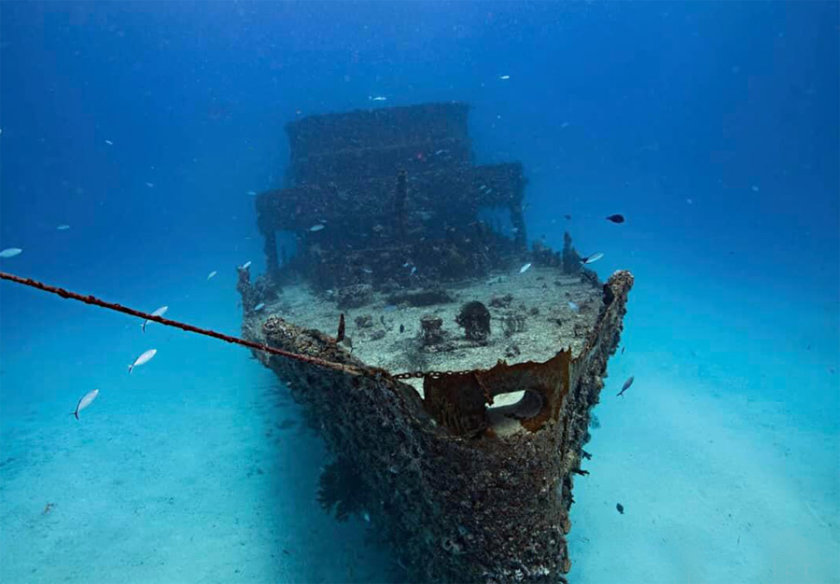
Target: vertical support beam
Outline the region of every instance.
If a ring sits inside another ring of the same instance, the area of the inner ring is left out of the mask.
[[[274,229],[269,228],[267,229],[263,229],[264,243],[264,251],[266,258],[267,273],[271,276],[275,275],[279,270],[278,255],[277,251],[276,236]]]
[[[395,193],[395,207],[394,211],[396,224],[395,225],[396,239],[401,241],[405,239],[405,204],[407,193],[407,173],[405,169],[402,169],[398,172]]]
[[[520,251],[527,251],[527,240],[526,227],[521,202],[514,202],[510,208],[510,217],[512,225],[516,229],[514,241],[517,247]]]
[[[561,255],[562,261],[562,268],[564,272],[568,274],[577,274],[582,270],[581,257],[572,244],[572,240],[569,232],[564,232],[564,244]]]
[[[272,203],[272,192],[266,192],[257,196],[255,203],[257,218],[257,224],[260,231],[264,238],[264,250],[268,275],[273,278],[279,270],[275,228],[276,222],[273,217],[276,213],[275,207]]]
[[[246,316],[253,312],[253,308],[257,303],[257,295],[250,281],[250,267],[242,267],[240,266],[236,268],[238,273],[237,290],[241,297],[243,312]]]
[[[527,252],[527,234],[522,203],[526,181],[524,177],[521,163],[516,163],[514,182],[512,197],[510,200],[510,217],[512,225],[516,229],[514,241],[519,251],[523,252]]]

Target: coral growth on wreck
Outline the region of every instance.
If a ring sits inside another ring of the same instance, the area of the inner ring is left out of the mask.
[[[365,503],[362,495],[365,491],[361,478],[352,465],[339,460],[329,464],[324,468],[320,477],[317,498],[322,507],[329,512],[333,512],[339,521],[346,521],[350,514],[359,514],[363,512]]]
[[[456,319],[457,324],[464,328],[467,339],[479,342],[486,341],[490,334],[490,313],[486,306],[482,303],[477,301],[472,301],[464,305]]]
[[[594,405],[598,402],[608,359],[617,347],[633,275],[617,271],[605,285],[586,266],[566,235],[561,253],[537,242],[529,253],[522,204],[526,181],[521,163],[474,165],[468,133],[466,104],[447,103],[306,117],[287,126],[292,154],[287,187],[257,196],[258,225],[264,237],[268,278],[279,285],[298,279],[321,295],[319,321],[296,324],[274,312],[265,318],[255,307],[270,300],[249,284],[250,274],[243,268],[238,285],[246,312],[245,337],[295,355],[293,359],[254,350],[254,356],[277,373],[337,459],[323,470],[318,491],[319,503],[341,520],[366,511],[381,538],[390,544],[410,582],[459,582],[474,584],[559,584],[571,567],[567,539],[574,478],[586,474],[580,463]],[[467,294],[461,283],[501,283],[522,261],[536,268],[520,277],[536,283],[563,311],[546,302],[537,307],[523,289],[504,286]],[[275,231],[295,233],[297,253],[280,264]],[[358,354],[372,344],[387,346],[394,358],[386,367]],[[506,210],[513,236],[478,215],[481,209]],[[336,316],[342,313],[355,325],[356,353],[342,325],[334,338]],[[531,337],[544,336],[550,322],[549,355],[535,355]],[[498,324],[491,340],[491,312],[481,301],[466,302],[456,316],[458,294],[487,301]],[[562,297],[581,284],[591,284],[580,297]],[[454,317],[464,335],[444,331]],[[476,365],[482,352],[495,364]],[[584,301],[592,292],[600,299],[591,306]],[[567,302],[580,303],[579,309],[565,310]],[[464,367],[447,366],[463,358]]]

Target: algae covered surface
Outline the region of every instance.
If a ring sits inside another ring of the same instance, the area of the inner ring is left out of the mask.
[[[591,329],[602,304],[601,291],[577,276],[570,276],[551,268],[533,268],[522,274],[515,272],[492,274],[489,278],[447,288],[451,301],[430,306],[388,303],[392,294],[379,293],[371,295],[370,303],[356,308],[339,309],[333,293],[318,294],[302,284],[283,288],[282,293],[258,312],[250,315],[245,327],[259,326],[267,317],[275,314],[293,323],[334,335],[337,330],[340,314],[345,314],[353,354],[366,363],[393,372],[487,369],[503,358],[510,364],[527,361],[546,361],[562,349],[570,348],[575,355],[581,349],[587,332]],[[478,301],[487,306],[491,316],[489,337],[486,343],[469,342],[455,319],[468,301]],[[424,345],[421,319],[428,314],[441,319],[445,336],[440,343]]]

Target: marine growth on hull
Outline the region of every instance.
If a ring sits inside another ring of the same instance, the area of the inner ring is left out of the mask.
[[[562,580],[570,565],[565,541],[573,475],[578,473],[591,409],[598,399],[608,356],[616,350],[632,275],[619,271],[602,284],[565,234],[563,250],[554,251],[536,242],[529,250],[522,208],[526,181],[521,163],[475,165],[467,129],[468,105],[445,103],[308,117],[287,125],[292,154],[285,188],[257,196],[258,224],[265,241],[267,272],[252,282],[248,265],[239,269],[245,337],[313,357],[312,365],[261,354],[256,355],[277,373],[318,426],[337,461],[324,476],[334,494],[344,475],[355,502],[337,508],[355,510],[374,521],[412,581],[508,582]]]

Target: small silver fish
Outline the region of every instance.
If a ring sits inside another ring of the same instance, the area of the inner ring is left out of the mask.
[[[146,182],[145,185],[149,188],[154,188],[154,183],[148,182]]]
[[[265,303],[261,302],[255,306],[253,310],[256,312],[260,311],[261,310],[265,307]]]
[[[244,269],[243,270],[247,269],[251,266],[252,262],[250,260],[246,262],[241,266],[240,265],[240,269]]]
[[[580,308],[578,304],[572,301],[569,301],[568,304],[569,308],[574,312],[576,312],[576,313],[580,311]]]
[[[217,275],[217,271],[213,270],[215,271],[212,271],[208,274],[207,279],[208,281],[213,278]]]
[[[411,266],[412,265],[408,262],[405,262],[402,266],[402,267],[407,268]]]
[[[416,266],[412,266],[410,271],[410,275],[414,275],[417,271],[417,270]]]
[[[367,98],[371,101],[379,102],[386,101],[387,101],[387,97],[383,96],[370,96]]]
[[[68,230],[70,229],[70,225],[66,224],[61,224],[56,227],[57,230],[61,231]]]
[[[141,354],[132,364],[128,366],[128,370],[129,374],[132,372],[133,368],[144,364],[151,360],[155,355],[157,351],[156,349],[150,349]]]
[[[372,274],[373,272],[373,270],[367,267],[362,267],[361,270],[363,273],[368,274]]]
[[[621,390],[617,395],[618,396],[622,396],[625,391],[629,389],[632,385],[634,381],[634,376],[630,376],[624,383]]]
[[[94,389],[82,397],[79,401],[74,412],[72,413],[78,421],[79,419],[79,413],[86,408],[95,400],[99,393],[99,389]]]
[[[604,253],[598,252],[586,257],[580,259],[582,264],[590,264],[595,262],[599,260],[604,257]]]
[[[105,142],[107,145],[112,146],[113,146],[114,143],[110,140],[107,140],[106,138]]]
[[[162,316],[168,311],[168,306],[161,306],[152,312],[152,316]],[[144,333],[147,325],[148,324],[155,321],[148,320],[144,320],[144,321],[141,325],[141,329]]]
[[[246,194],[250,196],[257,196],[257,192],[252,190],[248,190]]]
[[[508,80],[510,79],[510,75],[506,74],[504,74],[497,77],[501,80]]]
[[[20,248],[6,248],[0,252],[0,258],[8,258],[15,257],[24,251]]]
[[[530,263],[526,263],[520,268],[519,273],[521,274],[525,272],[531,268],[532,264]]]
[[[322,224],[317,224],[310,227],[309,231],[312,232],[316,232],[324,229],[325,226]]]

